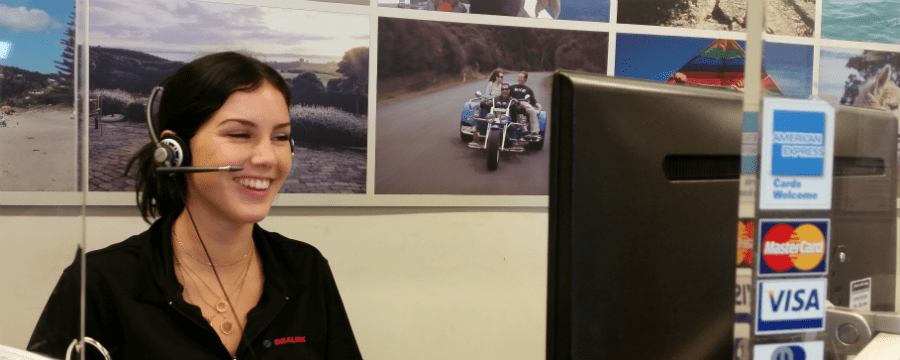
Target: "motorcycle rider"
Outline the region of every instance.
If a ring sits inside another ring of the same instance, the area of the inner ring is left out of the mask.
[[[511,89],[509,84],[503,83],[501,86],[501,94],[491,99],[482,100],[480,104],[481,111],[480,112],[480,118],[484,118],[493,106],[495,108],[507,108],[513,99],[510,95]],[[486,132],[486,124],[480,123],[473,127],[473,139],[472,143],[479,144],[479,138],[477,134],[480,132]],[[510,119],[515,119],[517,115],[520,106],[514,106],[510,108]]]
[[[534,93],[525,83],[528,77],[528,73],[525,70],[518,73],[518,84],[513,85],[510,87],[511,91],[510,96],[519,100],[519,104],[524,110],[529,120],[528,130],[531,132],[524,137],[530,140],[538,138],[539,126],[537,112],[540,111],[541,107],[536,101]],[[527,94],[528,96],[527,101],[521,101],[521,100],[525,100]]]

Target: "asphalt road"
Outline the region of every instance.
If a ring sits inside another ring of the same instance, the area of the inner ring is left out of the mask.
[[[487,82],[477,82],[442,90],[417,97],[377,107],[376,132],[375,193],[380,194],[469,194],[492,195],[548,195],[549,177],[549,140],[546,140],[542,150],[519,153],[502,152],[498,168],[493,171],[487,169],[486,151],[469,147],[459,137],[460,115],[465,102],[474,97],[475,90],[484,92]],[[547,134],[549,138],[550,88],[549,78],[553,73],[531,73],[526,84],[535,92],[536,99],[548,113]]]

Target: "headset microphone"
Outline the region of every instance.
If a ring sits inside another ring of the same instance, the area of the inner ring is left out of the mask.
[[[156,172],[161,173],[188,173],[201,172],[224,171],[238,171],[243,170],[243,166],[223,166],[221,167],[159,167],[155,169]]]

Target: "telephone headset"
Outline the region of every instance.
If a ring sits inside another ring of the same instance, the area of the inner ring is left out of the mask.
[[[176,135],[172,134],[163,136],[160,140],[157,134],[161,134],[159,120],[157,116],[163,91],[163,86],[156,86],[151,92],[146,109],[146,114],[150,136],[152,140],[157,146],[154,152],[153,157],[158,167],[154,170],[159,173],[169,173],[173,175],[177,173],[202,172],[223,171],[239,171],[244,168],[240,166],[205,167],[198,167],[190,166],[191,162],[191,153],[188,143]],[[290,143],[291,155],[294,156],[294,140],[290,138]]]
[[[146,113],[151,140],[157,145],[153,155],[154,160],[158,166],[155,171],[159,173],[168,173],[170,177],[178,173],[224,171],[239,171],[244,168],[240,166],[205,167],[191,167],[191,153],[187,142],[176,135],[172,134],[164,136],[160,139],[157,134],[161,134],[159,120],[157,116],[164,86],[157,86],[152,91],[149,98]],[[188,207],[186,201],[186,196],[180,191],[176,191],[180,195],[189,218],[220,288],[231,312],[239,331],[242,335],[245,329],[228,295],[216,269],[212,264],[211,257]],[[245,337],[241,336],[242,341],[250,353],[252,360],[257,358],[253,352],[252,348]],[[292,157],[294,154],[294,142],[292,138],[289,140]]]

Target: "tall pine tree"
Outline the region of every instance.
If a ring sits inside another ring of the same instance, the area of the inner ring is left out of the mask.
[[[61,56],[61,60],[54,60],[55,66],[58,69],[59,81],[53,92],[57,94],[65,94],[69,95],[73,94],[73,88],[75,69],[74,63],[75,55],[75,11],[71,12],[67,24],[66,36],[62,39],[58,43],[65,46]]]

